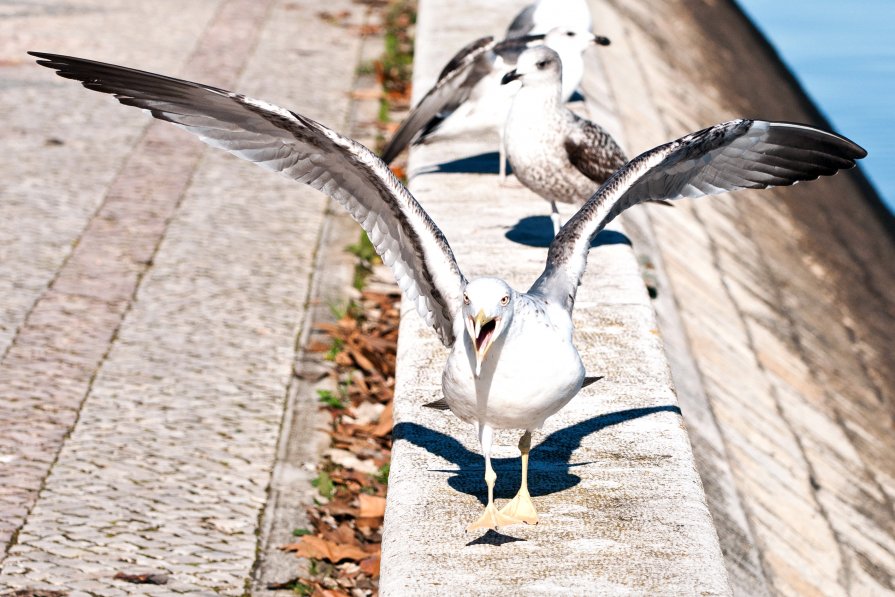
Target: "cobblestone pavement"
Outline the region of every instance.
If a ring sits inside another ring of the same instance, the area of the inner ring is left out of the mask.
[[[231,88],[293,108],[338,128],[345,122],[360,40],[343,25],[360,22],[364,10],[347,0],[329,2],[326,9],[345,18],[322,18],[314,1],[207,0],[188,2],[81,1],[9,4],[0,9],[0,112],[10,119],[0,135],[10,151],[0,158],[3,201],[0,205],[0,509],[0,593],[20,589],[62,589],[73,595],[244,593],[256,556],[257,534],[272,469],[326,201],[323,196],[202,146],[185,134],[42,70],[23,54],[30,49],[68,53],[146,68]],[[134,585],[112,578],[118,573],[159,572],[169,577],[165,585]]]

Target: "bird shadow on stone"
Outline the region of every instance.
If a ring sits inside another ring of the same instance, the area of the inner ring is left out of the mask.
[[[553,226],[549,216],[529,216],[521,219],[505,233],[505,238],[516,243],[528,246],[547,248],[553,240]],[[631,241],[625,234],[612,230],[602,230],[594,239],[591,244],[592,248],[597,246],[623,244],[631,246]]]
[[[532,496],[543,496],[568,489],[578,484],[582,478],[572,473],[572,469],[592,463],[571,463],[572,454],[581,444],[583,438],[614,425],[659,412],[670,412],[681,415],[679,407],[672,405],[629,409],[600,415],[551,433],[531,450],[529,465],[529,490]],[[394,427],[393,436],[395,440],[406,440],[456,465],[458,469],[429,469],[433,472],[450,473],[448,484],[457,491],[477,497],[482,504],[486,504],[487,490],[484,481],[484,457],[477,451],[472,451],[452,437],[413,422],[401,422]],[[520,458],[516,456],[507,458],[492,458],[492,465],[497,475],[494,493],[495,498],[510,498],[514,496],[521,482]]]
[[[526,539],[511,536],[499,532],[492,529],[488,529],[487,532],[480,537],[467,543],[466,546],[479,545],[484,545],[501,546],[505,544],[522,541]]]
[[[461,174],[499,174],[499,156],[498,152],[489,152],[465,157],[425,167],[414,172],[414,175],[436,173]],[[511,168],[507,164],[507,174],[511,173]]]

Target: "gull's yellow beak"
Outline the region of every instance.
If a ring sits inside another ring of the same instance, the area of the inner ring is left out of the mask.
[[[466,322],[466,327],[472,341],[476,360],[476,369],[475,373],[477,377],[480,375],[482,363],[494,340],[499,318],[493,318],[489,317],[480,309],[476,316],[468,318]]]

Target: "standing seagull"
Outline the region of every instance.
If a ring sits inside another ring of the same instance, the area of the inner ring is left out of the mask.
[[[487,111],[491,109],[498,113],[494,118],[495,125],[502,127],[510,101],[510,94],[500,88],[499,83],[503,74],[514,67],[521,53],[531,46],[545,45],[557,52],[563,59],[563,84],[561,93],[564,101],[568,100],[576,90],[583,76],[584,66],[582,55],[585,50],[594,45],[610,45],[607,38],[594,35],[580,27],[556,28],[545,34],[531,35],[496,41],[490,36],[475,40],[459,51],[442,70],[435,85],[430,89],[404,120],[383,151],[381,157],[386,163],[390,163],[411,143],[421,141],[433,132],[449,117],[456,112],[458,118],[476,110]],[[461,106],[465,108],[463,112],[458,112]],[[501,169],[504,161],[501,155]]]
[[[448,406],[459,418],[476,425],[484,456],[488,501],[484,514],[467,529],[490,528],[521,522],[537,523],[537,514],[527,489],[527,466],[532,431],[568,402],[581,389],[585,371],[573,341],[572,309],[592,238],[624,209],[640,202],[715,194],[734,189],[788,185],[852,167],[866,152],[848,139],[804,125],[738,119],[716,125],[643,153],[614,174],[565,225],[549,246],[545,269],[527,293],[518,291],[499,278],[489,277],[466,281],[442,232],[384,163],[365,147],[305,117],[268,103],[213,87],[113,65],[47,53],[32,52],[40,64],[95,91],[114,94],[122,104],[139,107],[198,136],[202,141],[321,190],[343,206],[368,233],[378,254],[392,270],[406,297],[451,350],[443,371],[442,388]],[[490,456],[494,428],[521,429],[522,483],[517,496],[499,512],[493,504],[494,473]]]
[[[503,84],[518,80],[523,85],[514,97],[506,123],[504,134],[508,160],[518,180],[550,203],[554,235],[558,234],[561,224],[556,202],[571,203],[584,203],[600,185],[627,161],[625,154],[608,132],[598,125],[575,114],[563,104],[561,93],[562,68],[558,54],[547,47],[537,47],[526,50],[519,58],[516,67],[502,78]]]

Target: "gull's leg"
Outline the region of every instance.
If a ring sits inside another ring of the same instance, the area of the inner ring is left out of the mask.
[[[504,129],[500,126],[499,133],[499,184],[503,186],[506,182],[506,151]]]
[[[531,499],[528,489],[527,481],[529,453],[531,444],[531,435],[530,431],[526,431],[519,440],[519,448],[521,452],[522,474],[522,478],[520,488],[517,494],[510,503],[500,510],[500,514],[503,514],[528,524],[538,524],[538,518],[537,513]]]
[[[553,225],[554,231],[554,237],[558,234],[560,229],[562,225],[559,212],[555,201],[551,201],[551,208],[552,212],[550,217]]]
[[[520,522],[515,519],[498,512],[493,503],[493,490],[496,479],[496,474],[491,465],[490,454],[493,437],[493,429],[487,425],[479,424],[479,437],[485,461],[485,479],[488,489],[488,502],[483,513],[479,519],[468,526],[466,530],[471,531],[477,529],[496,529],[500,526],[504,526]]]

